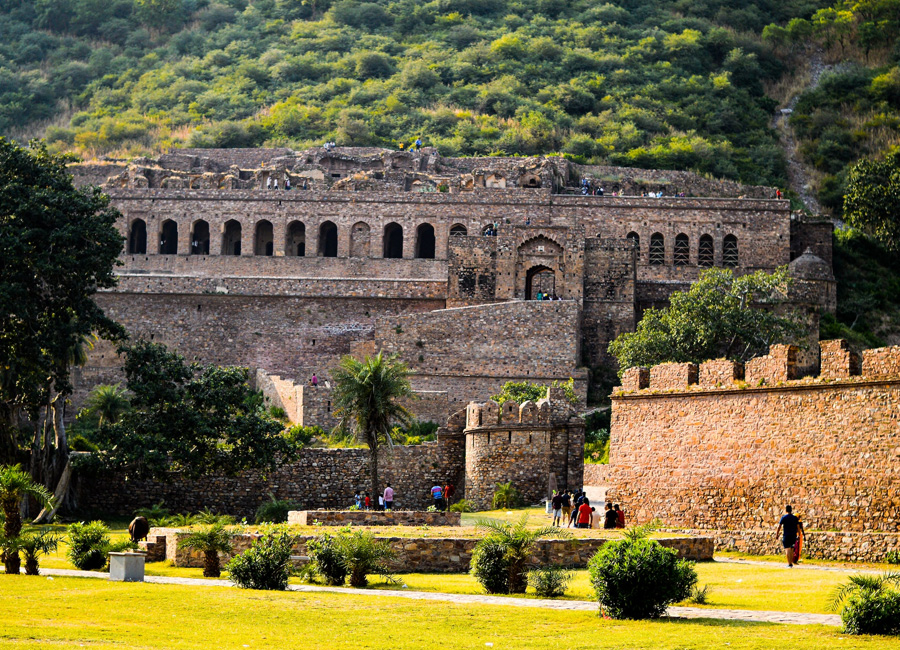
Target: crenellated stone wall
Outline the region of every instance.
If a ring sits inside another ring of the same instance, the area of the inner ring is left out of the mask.
[[[818,539],[825,539],[819,531],[846,531],[846,539],[835,533],[833,542],[821,542],[821,557],[861,559],[870,550],[873,561],[891,547],[891,537],[875,551],[870,536],[849,533],[900,533],[900,347],[864,351],[862,368],[844,341],[826,341],[822,343],[823,375],[793,380],[794,350],[787,346],[773,346],[767,356],[746,363],[746,381],[739,380],[738,369],[720,360],[700,364],[698,384],[679,369],[677,387],[669,372],[650,371],[649,387],[639,381],[645,370],[631,369],[625,373],[622,389],[613,393],[610,464],[605,477],[609,498],[621,503],[637,522],[659,517],[669,525],[703,530],[734,531],[773,530],[788,503]]]

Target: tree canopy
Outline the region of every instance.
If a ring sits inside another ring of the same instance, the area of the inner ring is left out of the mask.
[[[97,188],[76,189],[65,167],[70,158],[49,153],[43,145],[33,142],[29,150],[0,137],[0,461],[15,458],[18,441],[14,419],[17,411],[23,409],[34,419],[54,394],[70,394],[69,367],[82,356],[85,344],[95,334],[108,338],[120,337],[124,331],[104,314],[93,298],[96,291],[115,285],[114,267],[123,242],[114,225],[119,214]]]
[[[778,308],[787,296],[790,280],[787,269],[783,267],[771,274],[761,271],[737,277],[728,269],[708,269],[686,292],[673,292],[668,307],[660,309],[651,308],[645,312],[635,332],[620,334],[609,346],[609,352],[616,357],[621,370],[636,366],[648,366],[668,362],[699,362],[720,357],[741,361],[766,353],[770,345],[795,341],[803,335],[805,329],[794,314],[781,315]]]
[[[896,150],[882,160],[863,160],[853,166],[850,170],[844,206],[844,218],[852,225],[872,235],[888,250],[896,251],[900,250],[900,150]]]
[[[189,477],[218,473],[231,474],[250,469],[274,469],[278,460],[291,459],[295,448],[282,436],[283,424],[268,414],[261,394],[252,390],[248,384],[249,373],[246,368],[187,364],[183,357],[158,344],[140,341],[120,347],[131,400],[131,409],[121,413],[117,422],[105,424],[93,436],[99,448],[92,456],[105,468],[123,470],[127,475],[166,478],[170,472],[180,472]]]

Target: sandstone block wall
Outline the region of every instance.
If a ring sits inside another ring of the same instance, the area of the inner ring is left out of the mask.
[[[725,359],[718,359],[701,363],[699,369],[699,385],[707,387],[726,386],[730,386],[736,382],[744,379],[744,365]]]
[[[723,530],[773,529],[786,504],[792,504],[809,530],[900,532],[900,453],[897,424],[900,419],[900,373],[888,374],[900,358],[900,346],[870,352],[869,359],[878,359],[877,375],[855,377],[836,378],[832,376],[771,383],[768,379],[787,376],[790,353],[784,348],[775,349],[761,362],[769,368],[751,376],[749,362],[747,382],[719,387],[692,385],[671,393],[655,393],[651,390],[614,393],[609,474],[610,498],[621,503],[639,522],[659,517],[668,524],[693,528]],[[751,377],[765,375],[767,384],[759,386]],[[824,350],[842,349],[843,344],[824,344]]]
[[[460,526],[461,514],[456,512],[437,512],[402,510],[381,511],[373,510],[361,510],[357,511],[343,510],[311,510],[309,511],[289,511],[287,523],[304,526],[310,525],[341,526],[349,525],[366,526]]]

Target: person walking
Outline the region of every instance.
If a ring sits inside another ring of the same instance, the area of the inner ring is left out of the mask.
[[[445,510],[449,511],[449,508],[451,504],[451,499],[455,491],[455,489],[452,483],[448,482],[444,487],[444,502]]]
[[[371,498],[368,492],[365,492],[364,501],[364,507],[367,511],[371,510]]]
[[[431,495],[433,499],[433,503],[434,507],[438,510],[442,510],[443,502],[443,487],[439,484],[435,484],[431,489]]]
[[[389,483],[387,485],[383,493],[384,509],[387,510],[392,510],[394,498],[394,491]]]
[[[553,520],[552,525],[558,527],[559,527],[562,516],[562,496],[559,492],[555,491],[551,501],[551,507],[553,515]]]
[[[570,492],[567,488],[563,493],[561,498],[562,514],[563,519],[567,522],[571,521],[572,501]]]
[[[577,523],[578,511],[579,508],[582,504],[585,498],[583,493],[580,489],[575,492],[573,503],[572,514],[568,523],[568,527],[572,527]]]
[[[578,508],[577,515],[578,513],[576,528],[591,528],[593,513],[595,510],[590,504],[589,499],[584,498]]]
[[[791,505],[785,505],[785,515],[781,516],[776,532],[776,540],[781,534],[782,542],[788,564],[788,568],[792,568],[795,563],[794,547],[798,539],[798,532],[803,534],[803,526],[799,519],[793,514]]]

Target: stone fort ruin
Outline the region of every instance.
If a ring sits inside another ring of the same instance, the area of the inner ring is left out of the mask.
[[[774,199],[774,189],[707,179],[690,173],[579,166],[561,158],[445,158],[432,148],[406,152],[341,147],[296,152],[285,149],[180,150],[155,158],[73,165],[76,183],[102,183],[123,216],[118,226],[125,241],[117,288],[98,295],[98,303],[133,335],[166,344],[192,361],[252,367],[258,387],[296,423],[333,426],[328,372],[344,354],[397,353],[410,367],[412,384],[422,398],[410,404],[419,417],[444,424],[436,443],[411,450],[411,466],[441,468],[441,480],[454,479],[481,505],[499,478],[483,460],[496,452],[505,477],[518,466],[537,478],[541,490],[522,479],[524,492],[544,494],[551,472],[561,488],[581,486],[583,430],[563,411],[548,416],[538,405],[506,414],[506,405],[476,406],[510,380],[548,383],[573,378],[580,398],[601,392],[614,369],[606,345],[620,333],[633,330],[645,308],[664,305],[673,291],[686,289],[705,267],[726,267],[742,273],[788,265],[795,280],[788,307],[806,315],[812,340],[817,339],[819,316],[835,309],[835,284],[831,269],[832,224],[792,215],[788,201]],[[122,381],[120,362],[111,346],[100,343],[74,378],[77,404],[95,384]],[[297,486],[303,470],[321,478],[323,467],[356,462],[329,450],[314,450],[320,460],[285,470]],[[357,487],[352,468],[328,477],[343,505]],[[308,507],[333,504],[312,487],[295,492],[281,484],[275,493],[296,495]],[[800,355],[797,366],[809,372],[818,366],[817,354]],[[214,480],[206,492],[211,498],[225,488]],[[307,385],[315,372],[320,386]]]

